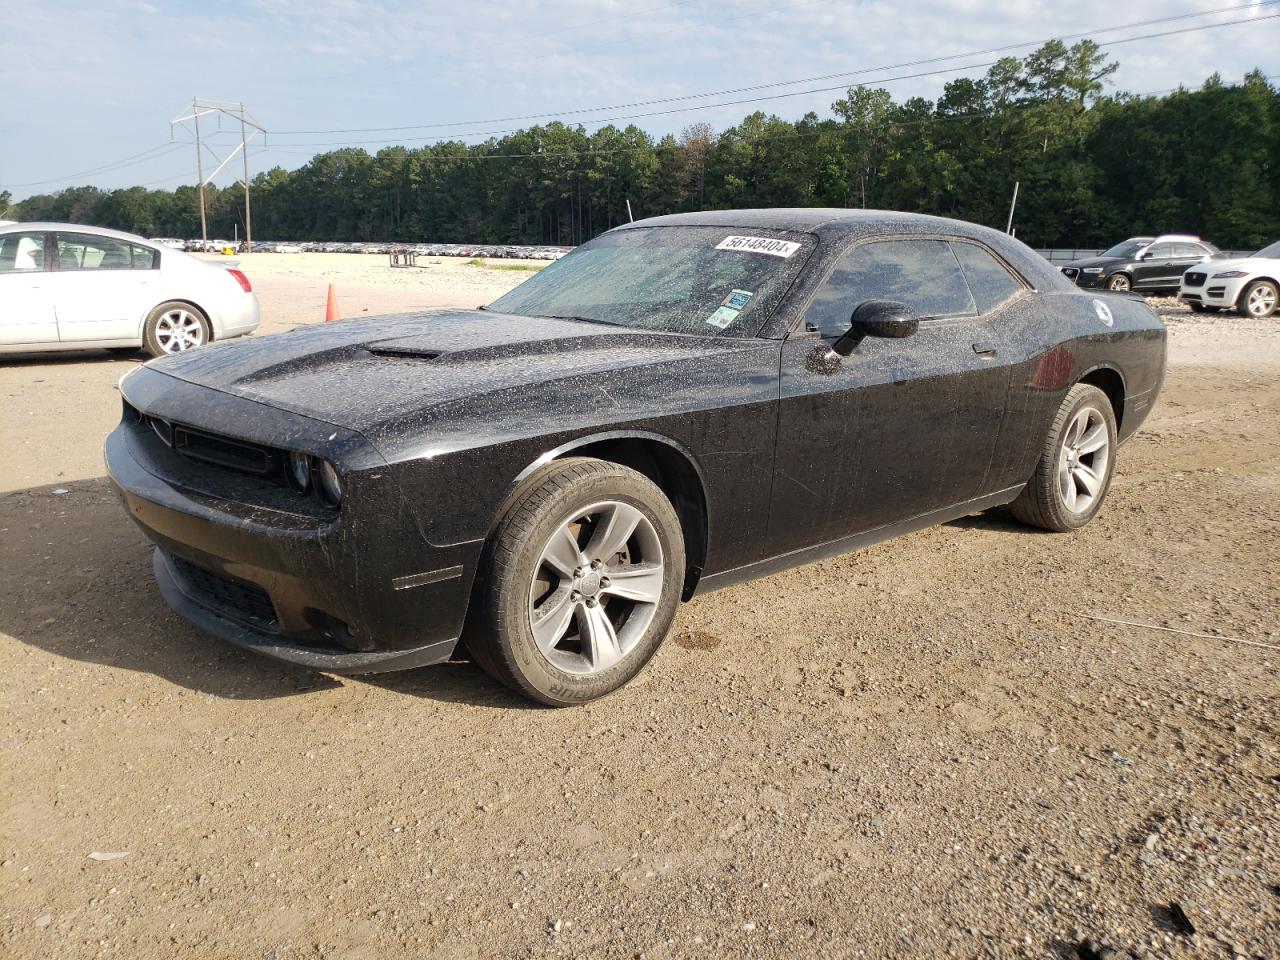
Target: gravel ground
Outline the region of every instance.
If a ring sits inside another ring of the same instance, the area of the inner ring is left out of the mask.
[[[0,465],[0,651],[9,665],[0,682],[7,721],[0,735],[0,955],[16,957],[454,958],[573,957],[1274,957],[1280,954],[1280,579],[1280,323],[1194,317],[1166,303],[1172,358],[1166,390],[1144,431],[1123,449],[1108,506],[1091,526],[1068,537],[1026,530],[998,510],[709,596],[682,608],[672,637],[634,685],[603,701],[567,711],[531,708],[464,661],[397,675],[337,680],[252,658],[205,636],[168,612],[151,583],[148,545],[121,511],[101,473],[100,441],[118,415],[112,385],[130,363],[93,354],[0,364],[5,458]],[[272,327],[286,325],[292,287],[320,289],[324,276],[273,277],[264,256],[249,261]],[[395,297],[433,299],[432,290],[384,291],[363,304],[358,284],[340,277],[339,298],[380,311]],[[1090,617],[1161,625],[1182,633],[1119,625]]]

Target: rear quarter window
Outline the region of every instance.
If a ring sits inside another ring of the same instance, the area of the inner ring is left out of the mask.
[[[997,259],[985,249],[975,244],[958,242],[950,244],[962,267],[979,313],[988,313],[1020,293],[1024,288],[1023,284]]]

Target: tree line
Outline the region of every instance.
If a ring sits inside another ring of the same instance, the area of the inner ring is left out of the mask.
[[[605,126],[592,133],[556,121],[471,145],[454,140],[421,147],[345,148],[319,154],[298,169],[271,168],[251,180],[253,234],[258,239],[578,244],[628,219],[627,200],[636,218],[714,208],[807,206],[862,207],[927,212],[1004,228],[1015,181],[1020,183],[1015,232],[1033,246],[1099,247],[1138,233],[1193,231],[1227,249],[1256,248],[1280,238],[1280,95],[1260,69],[1250,72],[1241,85],[1227,85],[1215,74],[1198,89],[1151,95],[1103,92],[1116,66],[1092,41],[1050,42],[1024,58],[1004,57],[979,78],[954,78],[936,101],[914,97],[898,103],[885,88],[850,87],[825,119],[812,112],[794,121],[757,111],[723,132],[701,122],[657,139],[635,126]],[[83,185],[9,204],[0,192],[0,217],[96,224],[153,236],[200,236],[196,188],[103,190]],[[242,188],[205,188],[211,238],[244,234]]]

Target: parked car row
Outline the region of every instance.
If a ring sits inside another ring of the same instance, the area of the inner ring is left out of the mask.
[[[1076,260],[1059,268],[1062,274],[1079,287],[1156,295],[1176,295],[1196,312],[1212,312],[1234,309],[1244,315],[1259,318],[1271,316],[1277,309],[1280,287],[1280,243],[1271,244],[1248,258],[1227,259],[1214,245],[1194,236],[1182,234],[1131,237],[1095,257]]]
[[[256,241],[252,245],[253,252],[276,253],[322,252],[329,253],[355,253],[387,255],[394,249],[412,252],[420,256],[441,256],[471,258],[557,260],[573,248],[565,247],[509,245],[442,244],[396,244],[373,242],[304,242]],[[222,241],[209,241],[205,246],[212,252],[219,248]],[[202,241],[188,241],[189,244],[200,245]]]

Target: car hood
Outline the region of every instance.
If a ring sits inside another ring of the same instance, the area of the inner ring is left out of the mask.
[[[231,341],[152,361],[150,367],[169,376],[353,430],[364,431],[438,405],[509,389],[587,377],[607,380],[623,370],[674,361],[690,361],[749,348],[754,341],[634,330],[596,323],[510,315],[478,310],[441,310],[408,315],[306,326],[281,334]]]
[[[1092,257],[1072,261],[1064,265],[1065,266],[1080,269],[1096,267],[1100,267],[1104,268],[1124,262],[1123,258],[1111,257]]]
[[[1194,271],[1207,273],[1211,276],[1225,271],[1242,270],[1250,273],[1275,271],[1280,270],[1280,260],[1265,258],[1250,257],[1233,259],[1213,259],[1196,265],[1187,269]]]

